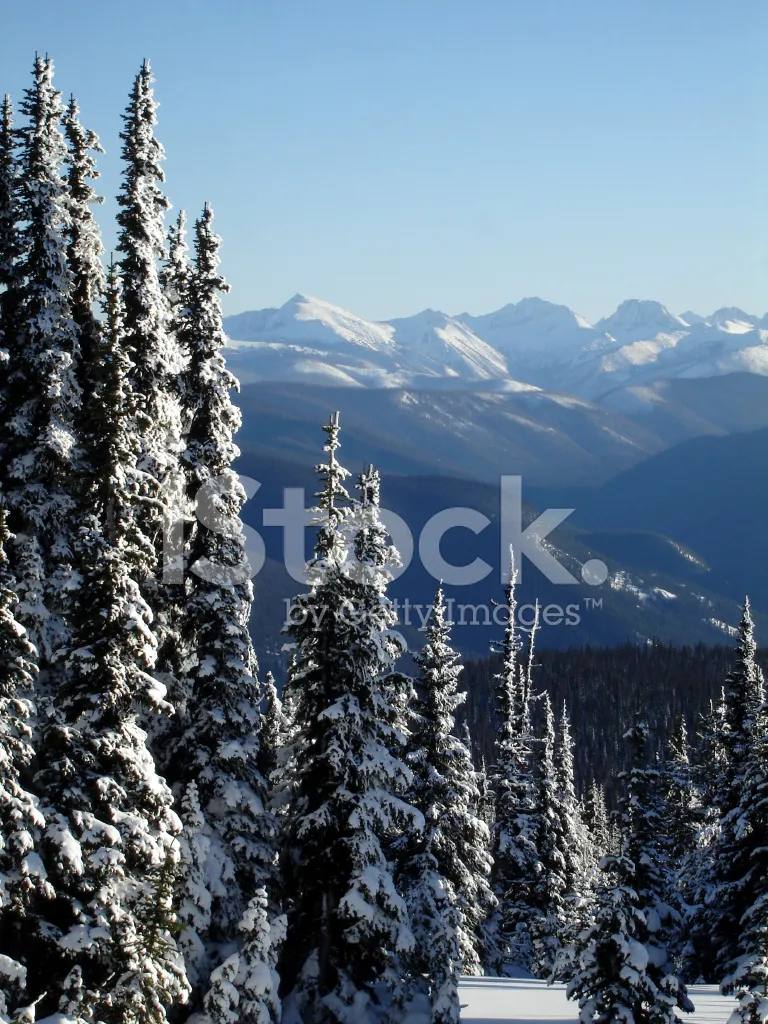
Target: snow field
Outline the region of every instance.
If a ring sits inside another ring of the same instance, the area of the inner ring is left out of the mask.
[[[490,1024],[495,1021],[519,1024],[578,1024],[578,1005],[566,998],[564,985],[548,985],[543,981],[531,978],[502,979],[489,977],[467,977],[461,982],[462,1024]],[[681,1015],[685,1024],[726,1024],[735,1006],[735,1000],[720,995],[717,986],[697,985],[688,989],[696,1010],[690,1015]]]

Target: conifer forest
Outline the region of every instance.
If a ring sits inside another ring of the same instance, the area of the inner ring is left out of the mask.
[[[100,139],[56,86],[52,59],[37,56],[27,90],[0,113],[0,1023],[118,1024],[459,1024],[461,975],[506,976],[519,970],[565,984],[581,1022],[673,1024],[693,1008],[687,988],[703,981],[733,995],[742,1024],[768,1022],[768,711],[749,601],[729,650],[665,660],[655,649],[552,657],[538,654],[535,635],[516,628],[514,551],[505,601],[511,611],[494,659],[463,669],[440,585],[419,645],[408,653],[387,588],[399,558],[379,515],[385,481],[371,465],[355,478],[343,466],[344,424],[332,410],[318,429],[313,551],[284,633],[284,678],[260,673],[248,629],[254,593],[239,514],[246,495],[236,472],[237,381],[224,362],[219,245],[210,204],[192,218],[169,213],[150,64],[140,66],[123,112],[115,253],[104,253],[97,217]],[[691,703],[634,700],[633,678],[699,679],[708,663],[708,703],[694,715]],[[609,748],[600,714],[618,690]]]

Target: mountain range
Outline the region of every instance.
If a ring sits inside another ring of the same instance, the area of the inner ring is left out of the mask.
[[[760,318],[730,306],[705,317],[691,312],[678,316],[657,301],[628,299],[612,314],[592,324],[565,306],[530,297],[477,317],[466,313],[453,316],[429,309],[409,317],[374,323],[322,300],[297,294],[280,308],[246,312],[225,318],[229,364],[243,382],[274,381],[363,388],[471,389],[500,392],[555,391],[591,401],[610,402],[614,408],[644,400],[637,390],[661,379],[707,377],[736,372],[768,375],[768,316]]]
[[[371,461],[382,471],[385,502],[414,528],[440,509],[467,504],[496,522],[499,475],[520,475],[531,508],[574,508],[572,519],[552,537],[563,561],[577,568],[592,557],[603,560],[611,572],[600,588],[581,584],[571,592],[584,611],[599,603],[601,615],[581,615],[580,628],[545,630],[545,647],[657,638],[678,643],[722,639],[738,615],[738,601],[749,590],[760,614],[768,607],[761,522],[768,436],[768,320],[728,307],[704,317],[690,311],[677,316],[658,302],[630,300],[593,325],[564,306],[529,298],[490,314],[449,316],[429,309],[412,317],[374,323],[325,302],[297,295],[282,307],[226,317],[227,363],[241,380],[240,470],[262,483],[257,505],[246,504],[245,520],[259,529],[259,504],[299,481],[309,489],[322,443],[320,425],[332,409],[342,412],[342,462],[355,472]],[[254,632],[264,657],[277,658],[270,646],[280,624],[269,620],[267,594],[288,598],[296,588],[282,568],[278,547],[267,531],[267,563],[256,584]],[[491,526],[472,550],[465,530],[446,537],[445,548],[459,565],[478,554],[491,564],[497,541]],[[415,564],[394,586],[396,596],[428,603],[434,581]],[[456,628],[464,652],[485,651],[495,628]],[[545,579],[529,574],[523,597],[548,601],[570,596],[549,591]],[[478,604],[495,596],[489,580],[461,596]]]

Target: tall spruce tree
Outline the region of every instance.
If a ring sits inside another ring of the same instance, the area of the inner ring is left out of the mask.
[[[581,1022],[632,1021],[636,1024],[671,1024],[678,1019],[676,1010],[691,1011],[693,1007],[671,960],[667,942],[670,928],[676,924],[675,912],[667,903],[663,843],[659,835],[660,815],[657,771],[647,765],[648,727],[639,720],[625,734],[630,748],[630,767],[620,809],[621,853],[606,857],[601,864],[603,877],[597,887],[593,922],[578,936],[568,996],[579,1001]]]
[[[22,299],[21,292],[20,254],[19,163],[16,134],[13,127],[13,109],[10,96],[5,95],[0,110],[0,416],[4,416],[8,397],[6,393],[7,385],[9,350],[14,347],[20,325],[19,314]],[[0,484],[5,475],[5,438],[0,440]]]
[[[382,846],[396,828],[413,826],[420,816],[401,798],[412,777],[401,757],[404,739],[395,727],[399,716],[387,678],[404,643],[393,630],[395,615],[385,590],[396,558],[379,520],[378,479],[371,473],[361,484],[361,501],[352,507],[343,481],[348,474],[337,461],[339,425],[337,415],[326,425],[328,461],[317,468],[323,485],[315,518],[319,530],[315,553],[307,568],[310,591],[295,600],[288,629],[294,648],[287,689],[296,702],[295,754],[288,768],[292,800],[286,821],[284,867],[286,891],[292,895],[288,910],[288,936],[280,969],[287,989],[286,1017],[309,1022],[367,1022],[381,1015],[389,998],[399,1005],[404,984],[396,958],[413,947],[405,904],[398,894]]]
[[[482,974],[481,930],[496,901],[490,888],[490,836],[487,826],[475,813],[479,797],[469,748],[455,734],[455,712],[467,696],[458,690],[458,679],[462,669],[451,643],[443,593],[440,587],[433,605],[424,648],[414,656],[419,672],[415,685],[417,694],[407,763],[414,773],[408,799],[424,816],[425,826],[420,833],[407,833],[399,842],[399,882],[406,899],[416,945],[409,962],[415,975],[427,981],[433,1024],[453,1024],[460,1019],[459,974]]]
[[[260,737],[259,768],[263,778],[269,783],[273,772],[279,767],[280,751],[287,739],[290,728],[290,724],[276,687],[273,673],[267,672],[263,690],[263,708]]]
[[[71,304],[72,316],[77,328],[80,353],[79,379],[86,416],[95,385],[91,371],[97,361],[97,350],[100,327],[94,308],[104,292],[104,272],[101,261],[103,249],[99,227],[93,214],[92,206],[104,202],[90,183],[99,177],[94,154],[103,153],[97,134],[82,125],[79,118],[79,108],[74,95],[67,106],[63,121],[67,147],[66,167],[70,218],[67,255],[72,282]]]
[[[564,828],[566,852],[566,889],[576,901],[572,908],[578,917],[578,903],[585,895],[588,874],[594,862],[594,858],[584,817],[584,806],[576,792],[574,762],[574,744],[567,705],[564,703],[561,712],[555,754],[555,761],[558,783],[558,790]]]
[[[15,616],[18,600],[5,549],[9,540],[4,508],[0,507],[0,1020],[8,1023],[20,1005],[20,998],[26,986],[26,936],[35,925],[28,913],[31,892],[44,901],[52,895],[39,857],[46,822],[36,796],[29,787],[35,759],[33,726],[36,712],[34,701],[34,682],[37,671],[37,654]]]
[[[684,859],[695,847],[700,816],[693,769],[691,762],[686,721],[682,717],[668,744],[668,755],[664,768],[666,814],[664,830],[669,842],[670,857],[674,863],[681,864]]]
[[[282,1015],[280,998],[278,992],[279,978],[274,968],[274,941],[269,921],[267,894],[265,888],[259,888],[251,900],[239,926],[245,938],[239,951],[230,955],[212,974],[210,988],[205,1000],[205,1020],[215,1024],[280,1024]]]
[[[581,931],[589,914],[592,881],[599,860],[605,851],[596,852],[586,820],[584,805],[576,793],[574,763],[574,745],[567,706],[564,702],[560,717],[555,753],[555,764],[557,773],[559,810],[562,824],[562,846],[565,869],[564,876],[565,897],[558,939],[560,948],[553,964],[553,973],[559,980],[571,975],[567,960],[576,935]],[[602,808],[607,826],[607,813],[603,802]]]
[[[544,734],[538,746],[536,815],[538,828],[537,847],[541,867],[532,896],[534,911],[530,921],[530,929],[532,940],[532,970],[540,977],[549,977],[553,971],[570,923],[568,901],[573,898],[576,872],[569,870],[574,836],[566,817],[566,808],[562,799],[556,761],[556,742],[555,721],[548,692],[544,694]]]
[[[532,655],[524,662],[516,625],[516,569],[512,563],[505,597],[509,616],[502,648],[502,666],[496,677],[496,710],[499,726],[496,742],[496,760],[489,773],[495,797],[495,816],[492,847],[493,864],[492,885],[499,904],[488,928],[488,967],[499,974],[507,964],[515,964],[528,968],[531,962],[532,940],[529,924],[532,913],[532,895],[542,868],[537,846],[536,789],[533,768],[530,701]]]
[[[207,976],[220,962],[220,950],[240,941],[240,925],[254,891],[274,879],[276,852],[276,820],[266,811],[267,786],[259,770],[260,694],[256,660],[248,629],[253,592],[240,515],[246,495],[231,465],[239,450],[232,439],[241,419],[229,393],[238,383],[226,368],[221,350],[224,344],[219,295],[227,287],[218,273],[220,239],[213,233],[211,208],[207,206],[195,226],[195,261],[186,293],[182,332],[189,354],[184,390],[193,413],[182,458],[190,498],[197,497],[198,514],[188,552],[189,568],[181,644],[191,652],[184,676],[184,698],[177,715],[179,730],[168,738],[169,776],[182,794],[194,782],[198,806],[190,827],[207,835],[209,843],[205,873],[209,881],[210,912],[205,929],[193,946],[201,959],[189,968],[201,982],[194,993],[192,1008],[204,998]],[[185,835],[188,845],[197,842],[195,835]],[[189,934],[185,937],[186,949],[192,950]],[[196,922],[187,920],[188,932]]]
[[[76,425],[81,402],[77,376],[79,345],[71,304],[73,285],[67,254],[71,216],[67,185],[62,173],[67,151],[60,127],[63,110],[59,93],[53,87],[53,62],[39,57],[35,60],[32,85],[25,93],[21,109],[27,121],[18,132],[22,150],[20,180],[21,255],[18,266],[23,278],[21,319],[9,356],[5,485],[10,527],[16,537],[11,554],[20,600],[18,613],[39,653],[41,674],[46,682],[62,664],[61,654],[69,636],[66,621],[72,591],[77,582],[72,569],[72,539],[74,471],[79,458]]]
[[[756,661],[756,641],[750,607],[747,599],[739,627],[735,663],[726,680],[721,708],[716,709],[712,723],[714,730],[709,742],[710,773],[715,776],[708,786],[714,803],[711,826],[705,833],[710,840],[700,851],[697,859],[699,869],[693,885],[695,901],[690,928],[691,946],[688,957],[689,970],[713,982],[721,982],[738,956],[740,948],[741,918],[749,905],[748,893],[743,889],[747,868],[744,858],[749,852],[744,843],[741,807],[750,756],[761,722],[760,709],[765,697],[763,678]]]
[[[77,611],[65,682],[60,686],[55,707],[42,724],[41,748],[36,781],[48,823],[44,855],[48,881],[56,893],[47,926],[32,937],[35,955],[29,958],[30,989],[47,1011],[64,1010],[78,1022],[94,1019],[110,1024],[163,1023],[169,1008],[187,995],[182,959],[173,937],[174,919],[170,900],[177,859],[179,820],[173,811],[171,792],[156,772],[137,715],[142,707],[166,708],[163,685],[152,675],[156,653],[151,611],[141,596],[138,582],[148,555],[145,538],[138,534],[132,510],[141,496],[134,471],[137,449],[128,414],[128,364],[123,345],[118,284],[112,274],[107,291],[107,322],[100,361],[102,372],[97,398],[103,410],[100,464],[94,484],[91,519],[83,526],[84,582],[90,605]]]
[[[192,273],[187,242],[186,211],[180,210],[175,221],[168,230],[167,245],[167,253],[160,271],[159,279],[169,314],[169,328],[177,332],[182,326],[181,318],[183,314]],[[185,429],[188,429],[188,418],[185,416]]]
[[[611,849],[611,831],[608,811],[606,803],[604,787],[596,782],[594,778],[590,781],[585,806],[585,819],[597,861],[610,852],[616,852]]]
[[[137,509],[140,531],[152,539],[156,560],[141,587],[155,614],[154,627],[159,646],[157,670],[168,687],[171,700],[176,701],[177,646],[175,642],[177,588],[183,580],[183,568],[178,557],[177,526],[187,513],[183,476],[177,464],[182,447],[182,423],[178,387],[183,364],[182,351],[172,328],[169,306],[163,291],[160,264],[166,258],[164,216],[170,205],[162,190],[164,150],[155,136],[156,108],[150,64],[145,60],[134,82],[121,133],[124,174],[118,201],[118,254],[124,306],[124,341],[130,361],[130,412],[139,444],[138,467],[145,475],[146,498]]]
[[[768,1018],[768,711],[762,700],[754,709],[750,731],[750,741],[745,757],[739,804],[728,816],[724,824],[724,832],[733,836],[729,851],[732,859],[726,892],[719,897],[731,912],[740,913],[735,940],[730,948],[734,954],[720,987],[725,994],[735,993],[738,999],[738,1008],[733,1016],[745,1024],[765,1024]],[[755,690],[761,689],[759,679]]]

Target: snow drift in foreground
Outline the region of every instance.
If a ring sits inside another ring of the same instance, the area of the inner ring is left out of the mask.
[[[496,1024],[503,1021],[518,1024],[575,1024],[578,1020],[578,1008],[575,1002],[567,1000],[564,985],[548,986],[545,982],[531,978],[500,979],[487,977],[464,978],[460,988],[463,1024]],[[695,1006],[695,1012],[684,1017],[685,1024],[725,1024],[735,1006],[735,1000],[720,995],[716,986],[690,986],[689,994]],[[411,1024],[422,1024],[415,1021]]]

